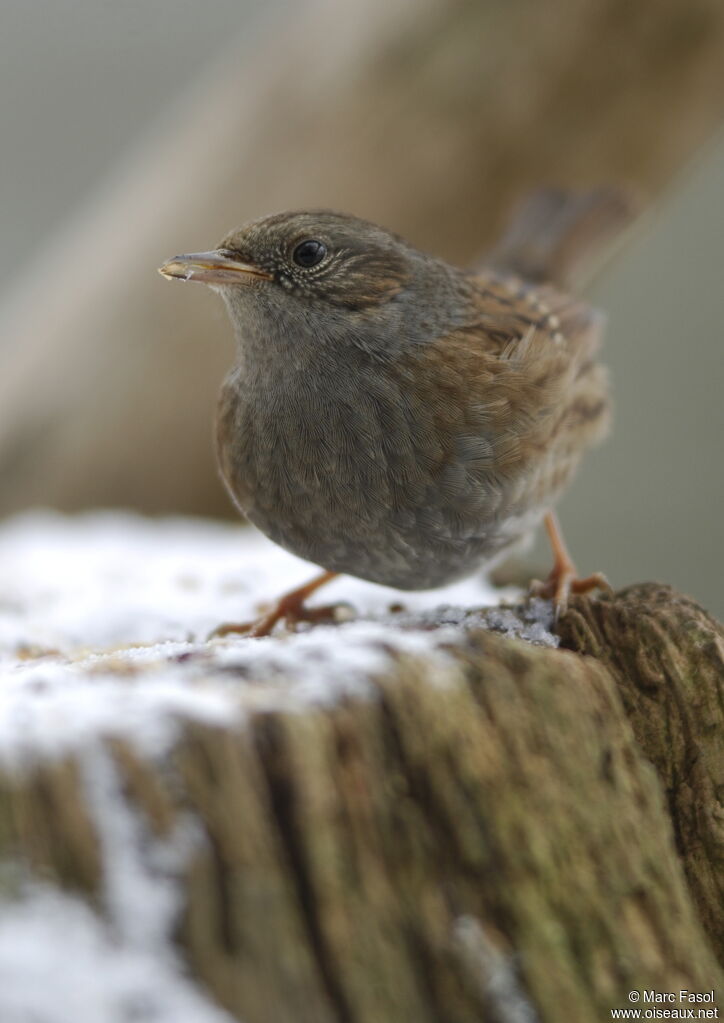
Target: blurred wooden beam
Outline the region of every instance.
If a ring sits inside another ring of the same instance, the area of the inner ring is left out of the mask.
[[[274,209],[315,204],[346,209],[385,223],[422,246],[464,263],[492,241],[514,199],[540,182],[580,185],[621,181],[654,198],[721,122],[724,105],[724,7],[716,0],[669,0],[635,6],[620,0],[489,0],[370,0],[350,6],[321,0],[295,8],[253,56],[235,54],[177,104],[169,125],[63,236],[50,241],[0,317],[0,514],[35,502],[73,508],[96,503],[201,513],[230,510],[215,473],[209,436],[215,391],[231,356],[230,333],[220,304],[197,289],[171,291],[153,272],[161,259],[178,250],[208,246],[233,224]]]

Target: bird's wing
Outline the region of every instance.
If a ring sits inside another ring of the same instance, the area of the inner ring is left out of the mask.
[[[423,357],[431,373],[454,378],[464,399],[460,413],[471,422],[481,417],[490,422],[501,435],[510,434],[522,442],[526,437],[534,444],[537,434],[545,444],[545,422],[557,423],[572,406],[582,411],[581,401],[589,401],[592,420],[602,413],[601,403],[607,392],[606,380],[596,359],[604,324],[603,315],[585,303],[568,296],[549,285],[533,285],[511,276],[488,271],[475,277],[476,287],[468,321],[448,336],[433,343]]]
[[[607,376],[595,357],[603,323],[600,313],[548,286],[531,286],[515,278],[488,272],[477,277],[477,296],[468,322],[415,353],[410,379],[415,380],[413,419],[426,444],[417,448],[422,458],[434,449],[438,467],[430,467],[443,489],[448,509],[457,510],[462,529],[473,528],[481,515],[514,515],[537,503],[545,508],[565,485],[584,450],[604,433],[608,418]],[[533,499],[532,488],[537,487],[540,495]]]

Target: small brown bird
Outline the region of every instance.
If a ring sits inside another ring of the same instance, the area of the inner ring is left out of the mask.
[[[176,256],[159,269],[165,277],[206,283],[223,296],[237,337],[237,359],[221,390],[217,424],[218,459],[225,483],[241,511],[275,543],[325,568],[322,576],[281,598],[269,613],[252,626],[222,626],[217,632],[243,631],[266,636],[280,619],[319,618],[330,609],[306,610],[303,600],[339,572],[402,589],[427,589],[449,583],[495,561],[545,520],[554,551],[554,570],[538,590],[564,609],[569,592],[585,592],[606,582],[600,574],[578,580],[552,511],[587,448],[605,434],[609,419],[608,376],[596,359],[602,323],[600,314],[537,278],[564,275],[571,238],[608,225],[607,208],[618,204],[608,189],[575,197],[549,190],[535,194],[484,268],[472,273],[418,251],[396,235],[354,216],[326,211],[286,212],[261,218],[227,235],[214,251]]]

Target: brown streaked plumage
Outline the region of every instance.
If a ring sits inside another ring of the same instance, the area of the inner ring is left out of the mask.
[[[256,221],[227,236],[216,251],[176,257],[160,269],[166,276],[207,282],[224,297],[237,337],[237,362],[221,389],[217,428],[217,448],[222,475],[238,507],[275,542],[326,569],[320,581],[286,596],[250,633],[265,635],[280,617],[300,617],[305,596],[339,571],[405,590],[440,586],[489,564],[532,531],[546,517],[557,561],[548,583],[538,588],[564,607],[568,592],[601,584],[600,576],[578,582],[551,513],[586,449],[604,435],[609,421],[608,377],[596,358],[602,323],[598,313],[549,284],[529,283],[510,271],[490,267],[471,274],[418,251],[385,230],[345,214],[315,211],[279,214]]]

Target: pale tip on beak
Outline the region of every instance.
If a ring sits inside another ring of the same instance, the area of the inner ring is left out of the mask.
[[[174,280],[196,281],[207,284],[242,284],[254,278],[271,279],[272,275],[250,264],[240,262],[221,250],[178,255],[169,260],[158,268],[158,272],[167,279]]]

